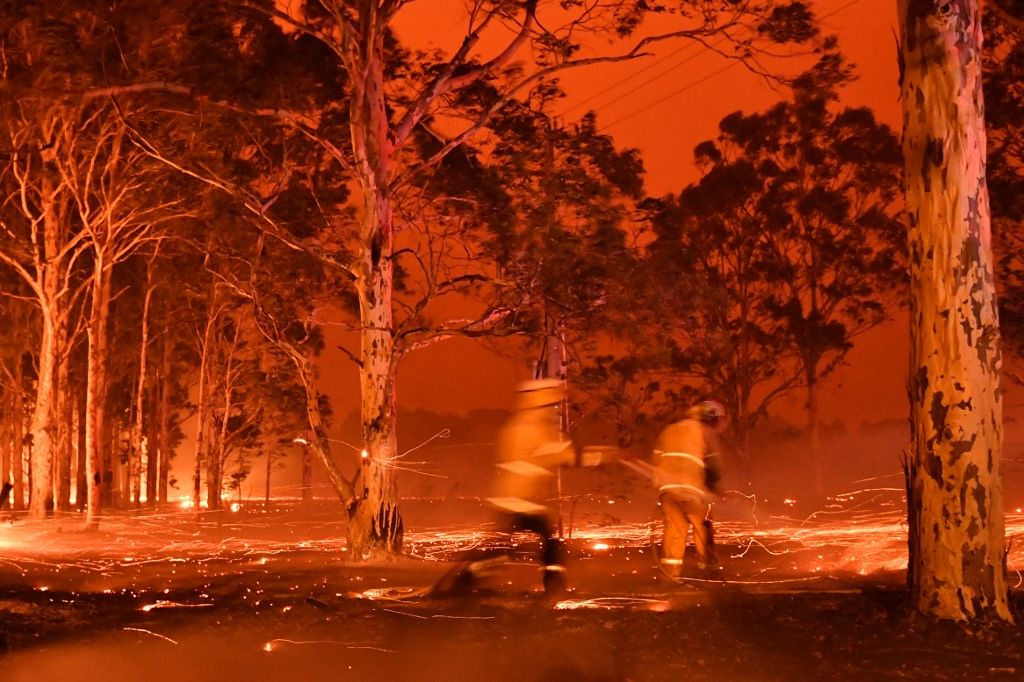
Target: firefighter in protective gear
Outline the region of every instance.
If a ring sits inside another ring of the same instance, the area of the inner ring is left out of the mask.
[[[538,534],[543,544],[544,591],[550,595],[558,595],[566,589],[564,549],[556,535],[548,504],[557,494],[557,468],[562,465],[596,466],[618,449],[599,447],[577,449],[571,441],[561,439],[559,409],[566,395],[565,382],[547,379],[524,382],[518,387],[516,413],[502,428],[498,435],[496,458],[497,471],[492,496],[487,499],[500,515],[500,525],[511,532],[526,531]],[[463,594],[472,590],[481,576],[507,558],[507,551],[500,551],[456,567],[439,581],[433,590],[434,594]]]
[[[713,568],[716,561],[713,550],[711,524],[707,520],[712,495],[716,490],[723,470],[720,440],[720,433],[724,425],[724,410],[718,402],[707,400],[689,409],[686,419],[669,425],[660,435],[655,446],[659,499],[664,521],[661,563],[662,571],[671,578],[681,577],[688,529],[692,527],[699,568],[705,570]]]
[[[518,387],[516,413],[503,427],[498,435],[496,459],[497,473],[493,496],[488,500],[499,512],[506,527],[513,531],[529,531],[540,535],[543,543],[544,585],[546,593],[563,591],[565,586],[564,552],[561,541],[554,535],[554,527],[546,502],[557,495],[556,474],[558,466],[576,464],[576,452],[571,440],[562,440],[559,430],[559,408],[566,395],[564,382],[550,379],[527,381]]]

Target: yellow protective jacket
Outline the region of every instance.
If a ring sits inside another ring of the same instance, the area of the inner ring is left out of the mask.
[[[659,493],[671,492],[674,496],[703,503],[709,501],[710,496],[722,474],[722,461],[720,439],[714,429],[697,419],[686,419],[670,425],[661,433],[655,445],[654,455]]]
[[[521,410],[505,424],[498,435],[496,459],[497,473],[493,494],[489,501],[501,510],[513,513],[538,514],[547,512],[547,501],[557,496],[556,471],[559,465],[571,465],[575,463],[575,451],[571,441],[561,440],[553,411],[550,407]]]

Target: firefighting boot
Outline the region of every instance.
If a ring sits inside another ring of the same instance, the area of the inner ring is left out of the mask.
[[[660,571],[663,576],[674,582],[679,582],[682,578],[683,560],[681,559],[662,557],[658,565]]]
[[[565,595],[568,590],[565,567],[561,565],[553,564],[544,566],[543,582],[545,595],[549,597],[559,597]]]

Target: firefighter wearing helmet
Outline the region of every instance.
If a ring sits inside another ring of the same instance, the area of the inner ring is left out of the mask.
[[[561,439],[559,409],[566,396],[566,383],[552,379],[539,379],[522,383],[517,390],[516,412],[498,433],[496,459],[497,473],[492,497],[487,499],[501,516],[501,525],[511,531],[529,531],[541,536],[543,544],[543,583],[546,594],[557,595],[566,589],[563,545],[554,532],[555,526],[547,503],[557,496],[557,470],[559,466],[595,466],[611,454],[608,448],[576,448],[572,441]]]
[[[564,549],[556,534],[548,503],[557,496],[557,469],[562,465],[595,466],[616,456],[618,448],[600,447],[576,448],[572,441],[561,438],[559,409],[566,396],[565,382],[551,379],[539,379],[523,383],[517,389],[516,413],[502,426],[497,438],[496,475],[491,497],[487,500],[499,514],[499,526],[511,532],[525,531],[537,534],[542,539],[543,583],[546,595],[557,596],[566,590]],[[431,591],[436,594],[464,594],[473,590],[478,580],[507,558],[507,550],[488,551],[483,557],[460,564],[439,580]]]
[[[715,562],[711,524],[707,519],[712,495],[716,490],[723,471],[720,436],[725,420],[724,408],[716,401],[708,400],[690,408],[686,419],[669,425],[659,436],[654,449],[659,499],[664,522],[661,560],[661,570],[673,579],[681,577],[688,529],[692,527],[698,565],[701,570],[713,569]]]
[[[538,534],[543,541],[544,587],[546,592],[555,593],[563,591],[565,587],[563,546],[554,533],[554,527],[546,502],[556,496],[556,469],[562,465],[576,464],[576,452],[572,442],[561,438],[559,426],[559,408],[566,395],[564,382],[552,379],[540,379],[522,383],[517,390],[515,415],[502,427],[497,440],[496,465],[498,469],[492,497],[487,500],[499,511],[503,525],[511,531],[528,531]]]

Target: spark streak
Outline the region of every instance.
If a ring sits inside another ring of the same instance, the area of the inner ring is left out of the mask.
[[[143,633],[166,641],[172,643],[170,644],[178,645],[179,643],[173,639],[163,635],[144,629],[140,628],[128,627],[121,628],[126,631],[130,631]]]
[[[277,638],[267,642],[261,647],[264,652],[271,653],[282,645],[318,645],[320,644],[341,646],[348,649],[363,649],[377,651],[384,653],[395,653],[394,650],[382,648],[360,643],[352,643],[328,640],[294,640],[281,638]]]

